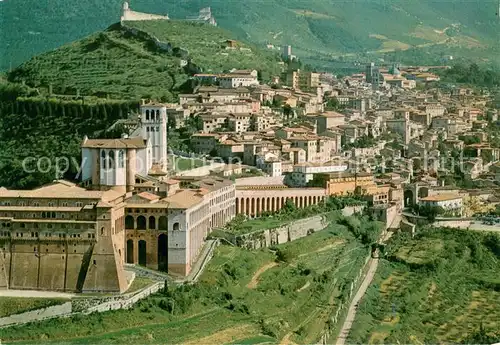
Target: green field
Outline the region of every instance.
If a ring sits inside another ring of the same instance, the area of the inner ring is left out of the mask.
[[[56,305],[62,304],[69,301],[69,300],[61,298],[33,298],[11,297],[0,297],[0,317],[3,317],[11,315],[18,314],[37,309],[44,308]]]
[[[387,248],[388,258],[381,261],[376,276],[360,305],[349,339],[353,343],[410,343],[414,344],[435,343],[455,343],[465,341],[483,327],[486,334],[491,336],[500,329],[500,236],[491,234],[474,233],[458,230],[448,230],[430,229],[423,230],[414,240],[401,233],[392,239]],[[492,338],[500,341],[500,333],[497,338]]]
[[[172,170],[178,172],[189,170],[197,168],[204,166],[208,164],[208,162],[204,160],[195,158],[188,158],[177,156],[169,155],[169,170]]]
[[[0,338],[6,342],[38,343],[42,342],[71,344],[100,343],[113,344],[154,343],[160,342],[194,344],[206,343],[229,344],[240,344],[275,343],[284,338],[297,343],[315,343],[325,327],[331,313],[346,297],[347,287],[363,265],[369,251],[368,247],[361,244],[345,226],[332,222],[328,229],[299,240],[278,246],[272,250],[249,251],[233,246],[220,246],[197,284],[174,287],[141,301],[131,310],[110,312],[69,319],[51,320],[19,327],[0,329]]]

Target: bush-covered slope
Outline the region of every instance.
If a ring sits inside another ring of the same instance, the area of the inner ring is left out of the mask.
[[[176,94],[192,73],[202,71],[220,72],[234,68],[255,68],[263,71],[268,76],[281,72],[277,56],[269,52],[250,47],[242,43],[238,43],[238,49],[225,50],[224,42],[232,37],[228,32],[212,26],[181,21],[128,22],[125,28],[118,24],[112,26],[105,31],[90,36],[47,53],[35,57],[9,73],[9,81],[14,82],[24,82],[33,87],[53,87],[53,92],[60,94],[75,94],[77,90],[83,95],[108,95],[114,98],[131,98],[150,97],[167,101],[173,101]],[[190,65],[181,68],[181,60],[191,61]],[[161,42],[161,46],[155,45],[154,37]]]
[[[390,48],[440,43],[446,49],[452,49],[456,55],[462,51],[469,55],[475,51],[470,37],[486,47],[492,47],[500,41],[500,23],[495,15],[498,5],[496,0],[355,0],[351,1],[331,0],[250,0],[244,1],[186,0],[182,1],[166,0],[132,0],[130,5],[135,10],[161,14],[168,13],[171,18],[183,18],[187,15],[194,15],[202,7],[210,6],[220,26],[253,43],[291,44],[301,57],[315,57],[327,54],[356,53]],[[77,2],[70,2],[63,0],[0,1],[1,38],[2,42],[0,68],[7,69],[42,51],[46,51],[105,28],[120,18],[122,0],[89,0]],[[442,43],[451,36],[455,37],[454,42]],[[426,51],[427,45],[419,48]],[[460,51],[454,50],[459,45]]]
[[[114,101],[87,97],[85,100],[68,100],[52,98],[34,97],[35,92],[19,85],[0,84],[0,162],[0,186],[27,189],[33,188],[60,178],[77,179],[80,163],[80,144],[84,136],[94,137],[103,135],[102,131],[107,128],[118,119],[126,117],[128,113],[138,111],[138,102],[128,101]]]
[[[492,343],[500,341],[500,267],[498,263],[500,256],[500,235],[493,233],[474,232],[469,230],[428,228],[419,231],[414,239],[404,233],[394,235],[386,249],[387,257],[381,260],[374,279],[366,294],[360,303],[349,339],[349,343],[392,344],[401,343],[424,344],[467,343]],[[485,337],[479,338],[482,332]]]

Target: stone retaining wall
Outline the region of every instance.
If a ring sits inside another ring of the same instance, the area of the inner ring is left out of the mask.
[[[96,312],[103,312],[113,310],[130,308],[140,300],[148,296],[161,290],[164,286],[164,282],[158,282],[136,293],[123,296],[116,296],[101,298],[76,299],[63,304],[35,310],[2,318],[0,318],[0,328],[13,326],[36,321],[40,321],[54,318],[65,317],[69,317],[79,315],[87,315]]]
[[[248,249],[257,249],[269,247],[275,245],[281,244],[299,239],[311,234],[325,229],[328,226],[327,213],[297,220],[293,220],[286,224],[275,228],[261,230],[254,232],[245,234],[237,235],[225,233],[226,239],[240,247]],[[342,215],[347,217],[364,210],[365,206],[350,206],[341,210]]]
[[[63,304],[35,310],[0,318],[0,327],[16,325],[36,321],[58,317],[71,314],[72,310],[72,303],[69,301]]]

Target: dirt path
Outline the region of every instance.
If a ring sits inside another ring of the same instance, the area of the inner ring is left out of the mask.
[[[310,286],[310,281],[307,281],[304,286],[303,286],[296,291],[299,292],[300,292],[306,289]]]
[[[70,299],[75,296],[75,294],[69,293],[64,293],[48,291],[28,290],[0,290],[0,297],[14,297],[37,298],[65,298]]]
[[[280,343],[280,345],[298,345],[289,339],[293,334],[293,332],[291,332],[287,334],[283,337]]]
[[[249,334],[255,331],[255,327],[251,325],[246,324],[231,328],[225,329],[205,337],[191,340],[187,342],[183,343],[183,345],[188,345],[211,344],[222,344],[231,343],[238,340],[243,339]]]
[[[260,276],[261,275],[266,271],[271,268],[277,266],[277,263],[275,262],[271,262],[261,267],[254,275],[251,280],[247,285],[248,288],[252,289],[256,288],[258,284],[258,280]]]

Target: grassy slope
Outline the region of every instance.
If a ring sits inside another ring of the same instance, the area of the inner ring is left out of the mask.
[[[227,2],[211,0],[190,0],[182,1],[144,0],[130,4],[134,10],[158,13],[169,13],[172,18],[183,18],[188,14],[195,14],[200,7],[211,6],[220,25],[238,35],[255,43],[291,44],[301,56],[372,50],[380,49],[384,42],[375,38],[369,38],[370,34],[385,35],[390,41],[400,41],[411,45],[434,41],[433,29],[441,30],[453,23],[461,23],[461,35],[470,36],[492,45],[498,41],[499,24],[495,16],[496,0],[457,0],[449,1],[427,0],[371,0],[339,1],[267,0],[231,1]],[[3,37],[1,69],[5,69],[43,51],[49,50],[102,29],[119,20],[122,0],[97,1],[91,0],[72,3],[62,0],[52,0],[49,6],[45,1],[26,0],[0,2],[4,15],[0,17],[4,29],[0,33]],[[431,34],[418,38],[411,34],[420,26],[431,29]],[[30,11],[22,10],[30,7]]]
[[[367,248],[360,245],[343,226],[333,223],[329,229],[278,247],[282,250],[293,252],[295,256],[287,263],[281,263],[262,272],[259,277],[254,276],[260,268],[274,262],[275,255],[269,250],[250,251],[228,246],[220,246],[203,274],[200,283],[177,293],[175,303],[161,294],[150,297],[131,310],[91,315],[76,320],[68,319],[54,320],[16,328],[0,329],[0,337],[5,341],[47,341],[77,344],[82,343],[105,343],[112,344],[158,342],[180,343],[188,341],[193,343],[260,343],[280,339],[286,335],[293,341],[300,343],[314,343],[329,317],[326,312],[336,306],[343,286],[348,284],[357,273],[368,253]],[[174,304],[174,315],[162,309]],[[255,287],[246,285],[255,280]]]
[[[18,314],[37,309],[41,308],[45,308],[57,305],[62,304],[70,300],[64,299],[50,298],[32,298],[4,297],[0,297],[0,317]]]
[[[496,240],[496,256],[492,249],[485,246],[487,239],[484,234],[474,233],[456,230],[439,230],[433,229],[412,239],[399,235],[393,239],[388,248],[390,260],[382,260],[374,280],[360,306],[350,337],[351,343],[436,343],[457,342],[476,331],[482,322],[488,332],[497,331],[500,327],[500,285],[498,260],[500,253],[500,238]]]
[[[166,101],[173,101],[179,88],[187,79],[188,75],[180,66],[180,58],[166,53],[157,51],[143,39],[137,38],[127,33],[117,24],[104,31],[90,36],[47,53],[35,57],[14,70],[10,75],[10,79],[15,82],[24,81],[29,85],[35,87],[52,84],[56,93],[64,93],[63,87],[70,90],[79,89],[82,94],[108,93],[117,98],[127,98],[152,97]],[[179,47],[188,50],[193,63],[207,71],[220,72],[226,69],[237,68],[259,68],[273,75],[280,71],[275,55],[255,49],[249,52],[225,50],[221,44],[232,36],[224,30],[207,25],[200,25],[177,21],[151,21],[149,22],[128,22],[128,26],[134,27],[153,35],[163,42],[170,42],[173,47]]]

